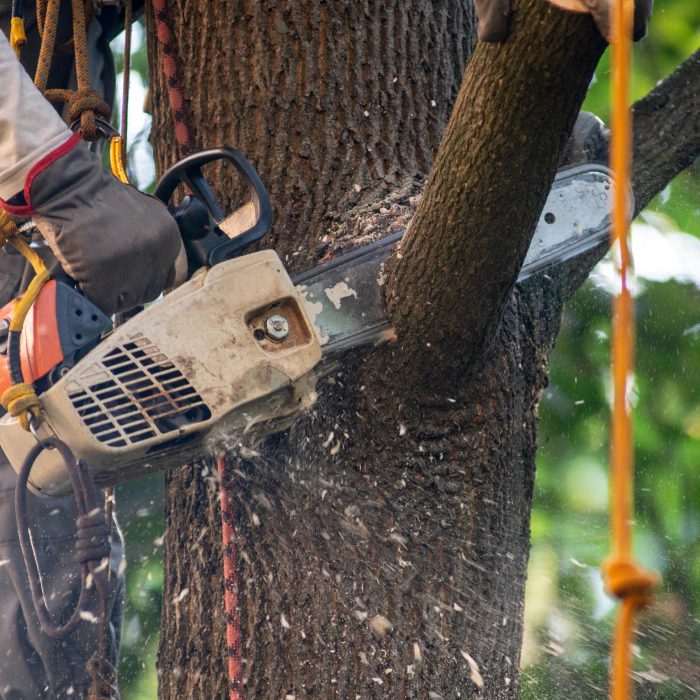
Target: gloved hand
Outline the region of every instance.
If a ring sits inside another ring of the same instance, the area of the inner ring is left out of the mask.
[[[510,0],[474,0],[479,21],[478,36],[481,41],[488,42],[501,42],[506,38],[510,11]],[[567,10],[584,13],[591,13],[602,35],[610,43],[612,39],[611,35],[610,10],[613,0],[547,0],[552,4]],[[648,22],[652,12],[653,0],[636,0],[635,5],[634,28],[634,40],[638,41],[646,35]]]
[[[2,207],[14,214],[33,216],[34,221],[66,272],[78,283],[85,296],[108,315],[124,311],[153,300],[165,289],[182,282],[186,267],[186,257],[177,226],[164,205],[158,200],[122,183],[103,168],[99,158],[88,150],[85,143],[77,135],[47,155],[30,170],[25,180],[24,201],[19,207],[5,202]]]

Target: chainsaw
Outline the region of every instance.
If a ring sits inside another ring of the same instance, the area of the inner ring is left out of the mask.
[[[159,181],[155,194],[168,206],[181,232],[188,259],[188,281],[117,326],[75,288],[54,280],[45,285],[27,317],[21,339],[21,364],[25,381],[34,383],[42,405],[42,422],[27,433],[9,413],[0,419],[0,445],[17,472],[34,442],[57,437],[89,465],[95,483],[105,486],[175,467],[235,445],[244,435],[257,439],[288,427],[296,416],[313,405],[321,360],[340,351],[393,338],[384,300],[383,266],[403,234],[390,236],[291,278],[273,250],[241,254],[269,231],[272,218],[269,197],[254,167],[237,151],[228,147],[197,152],[177,162]],[[561,171],[555,179],[518,280],[521,280],[592,248],[608,236],[610,226],[609,203],[616,185],[608,168],[595,164]],[[250,200],[232,213],[225,215],[201,168],[217,160],[232,164],[246,183]],[[32,468],[28,487],[37,495],[61,497],[71,492],[70,478],[58,451],[44,450]],[[7,339],[14,303],[0,309],[0,394],[11,384],[7,359]],[[190,192],[177,207],[169,204],[179,184]]]

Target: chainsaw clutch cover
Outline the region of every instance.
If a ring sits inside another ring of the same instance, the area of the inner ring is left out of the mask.
[[[178,467],[195,458],[234,446],[244,435],[258,437],[278,430],[315,401],[313,370],[321,357],[321,348],[292,282],[275,252],[267,250],[227,261],[196,274],[190,281],[117,328],[41,397],[44,419],[37,432],[40,439],[55,435],[66,442],[76,456],[86,461],[97,484],[110,485],[156,471]],[[62,496],[72,491],[68,474],[57,452],[45,450],[31,471],[30,489],[43,496]],[[34,440],[8,413],[0,421],[0,445],[17,471]]]

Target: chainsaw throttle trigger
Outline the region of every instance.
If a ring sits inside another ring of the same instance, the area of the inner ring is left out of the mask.
[[[188,257],[190,272],[204,265],[211,266],[238,256],[250,245],[260,240],[269,230],[272,220],[270,200],[263,184],[256,170],[242,154],[233,148],[221,147],[196,152],[180,160],[164,173],[155,190],[155,196],[168,205],[178,185],[183,182],[193,194],[185,197],[179,206],[170,208],[182,235]],[[214,193],[202,172],[202,166],[217,161],[226,161],[232,163],[243,178],[249,190],[250,200],[231,214],[225,216]]]

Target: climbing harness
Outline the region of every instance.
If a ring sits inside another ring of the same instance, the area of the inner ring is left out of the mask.
[[[619,287],[613,301],[612,336],[612,362],[614,389],[611,431],[611,526],[612,552],[602,566],[606,586],[609,592],[620,599],[621,605],[614,635],[610,681],[610,699],[627,700],[633,696],[630,673],[634,618],[636,612],[648,604],[653,590],[659,583],[658,576],[640,566],[632,557],[633,490],[633,443],[630,395],[632,378],[635,336],[634,303],[630,288],[633,277],[632,261],[628,238],[628,223],[626,193],[630,178],[632,145],[629,94],[631,63],[631,41],[635,0],[615,0],[612,10],[613,41],[612,48],[612,98],[611,165],[619,184],[614,196],[612,241],[619,278]]]

